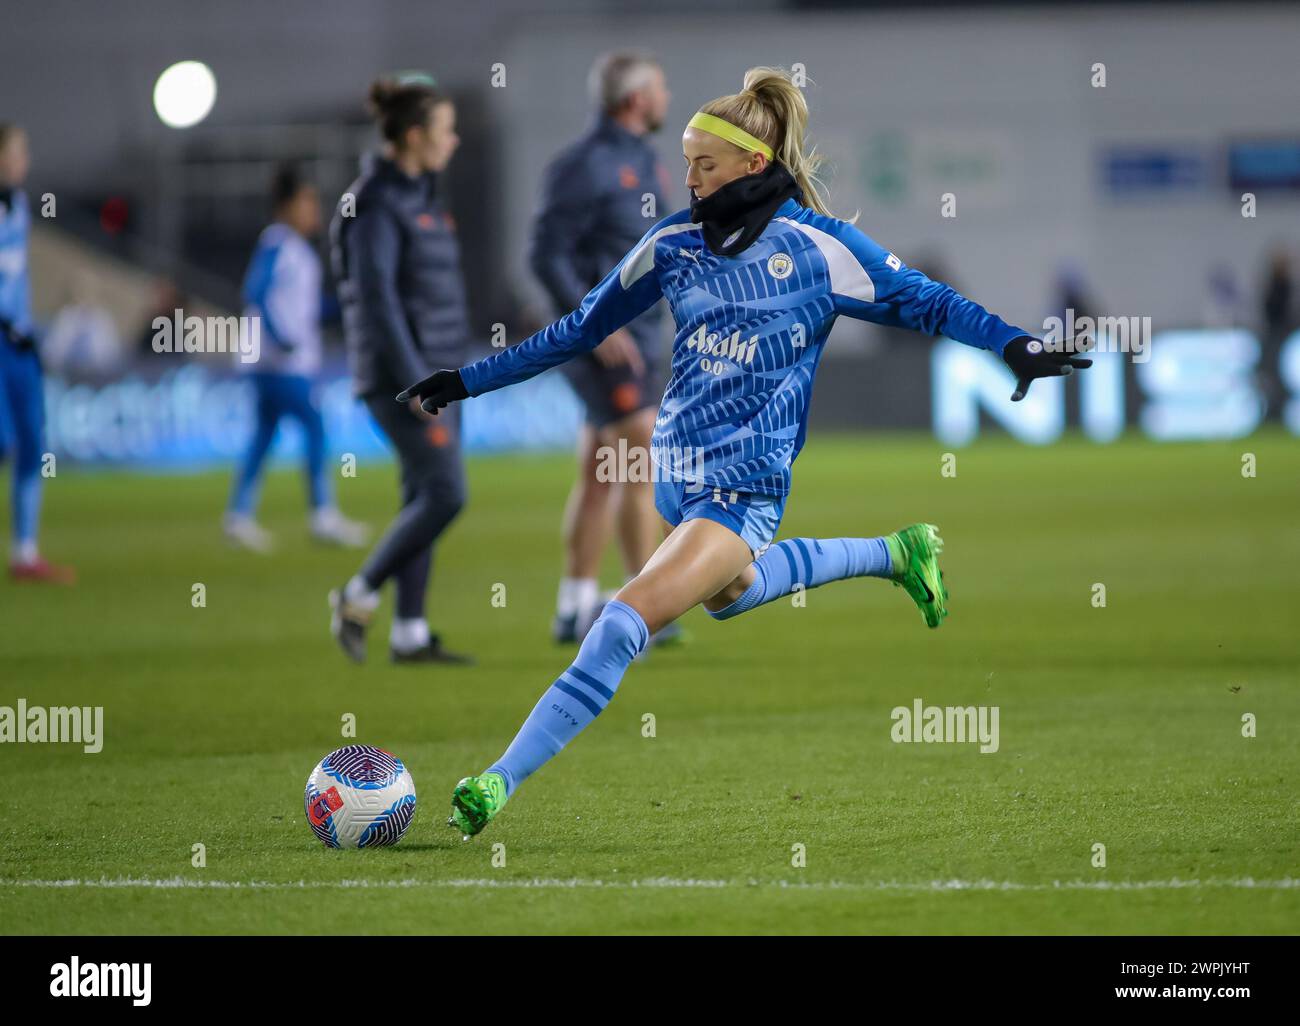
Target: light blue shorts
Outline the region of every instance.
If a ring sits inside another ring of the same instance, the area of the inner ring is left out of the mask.
[[[774,498],[708,486],[691,486],[685,481],[657,480],[655,484],[655,507],[672,527],[693,519],[709,519],[731,530],[744,540],[756,558],[772,543],[784,513],[785,498]]]

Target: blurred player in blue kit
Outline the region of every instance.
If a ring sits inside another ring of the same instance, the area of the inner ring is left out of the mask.
[[[327,462],[327,443],[320,403],[318,378],[321,366],[322,268],[312,239],[320,233],[322,222],[318,190],[291,165],[278,168],[272,187],[274,220],[260,235],[243,284],[246,316],[259,321],[260,353],[256,363],[237,365],[252,368],[249,377],[255,396],[256,424],[249,445],[237,470],[223,527],[230,542],[264,553],[272,548],[272,535],[257,523],[254,515],[262,473],[282,419],[291,418],[301,426],[304,440],[304,465],[310,510],[309,529],[312,537],[321,542],[355,547],[366,543],[369,528],[344,517],[333,502]]]
[[[15,580],[70,584],[76,579],[72,569],[50,563],[40,555],[37,538],[41,505],[45,415],[43,382],[35,323],[31,311],[28,252],[31,215],[28,197],[23,188],[31,163],[26,132],[18,125],[0,122],[0,451],[12,464],[9,572]]]

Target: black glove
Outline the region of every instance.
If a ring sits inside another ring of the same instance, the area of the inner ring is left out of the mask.
[[[436,372],[404,390],[395,397],[398,402],[407,402],[414,397],[422,399],[421,406],[424,411],[433,415],[450,403],[468,398],[469,394],[465,386],[459,370],[442,369]]]
[[[1076,368],[1083,369],[1092,366],[1092,361],[1075,356],[1076,349],[1073,340],[1057,343],[1058,351],[1049,352],[1042,341],[1028,336],[1022,336],[1008,343],[1003,352],[1003,358],[1016,375],[1017,383],[1010,400],[1016,402],[1023,399],[1034,379],[1051,376],[1069,376]],[[1077,351],[1083,352],[1088,350],[1081,347]]]
[[[36,342],[34,336],[20,332],[13,324],[4,319],[0,318],[0,335],[18,349],[27,350],[35,350]]]

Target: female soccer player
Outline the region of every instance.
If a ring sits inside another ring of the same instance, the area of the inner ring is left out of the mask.
[[[517,382],[589,349],[662,296],[669,302],[677,327],[670,379],[657,417],[652,458],[659,469],[655,503],[669,530],[644,570],[605,607],[572,662],[542,697],[505,753],[482,774],[462,779],[453,792],[450,824],[469,836],[484,829],[520,785],[600,713],[651,634],[700,603],[715,619],[726,620],[803,587],[864,575],[889,579],[907,591],[932,629],[946,617],[946,593],[936,559],[942,544],[933,525],[915,524],[880,538],[790,539],[771,547],[790,487],[791,465],[803,445],[813,376],[831,325],[839,314],[950,337],[1001,354],[1017,375],[1016,401],[1037,377],[1068,374],[1091,363],[1066,352],[1046,352],[1041,342],[903,263],[854,227],[829,215],[817,191],[816,158],[802,149],[808,110],[800,90],[779,70],[759,67],[747,72],[741,93],[714,99],[693,116],[682,137],[691,207],[657,223],[572,313],[513,348],[460,369],[438,371],[397,396],[419,395],[426,411]]]
[[[222,527],[229,541],[261,553],[271,550],[271,535],[257,523],[254,514],[261,473],[283,416],[297,420],[304,431],[304,457],[311,510],[309,525],[312,536],[320,542],[356,547],[366,543],[369,528],[344,517],[332,501],[326,458],[326,438],[316,382],[321,360],[320,322],[322,301],[320,260],[311,241],[322,229],[318,190],[290,164],[277,169],[272,186],[274,221],[260,234],[243,287],[248,315],[259,319],[264,346],[250,376],[256,398],[256,427],[237,473]]]
[[[435,424],[416,401],[399,407],[391,402],[394,391],[440,364],[464,359],[469,333],[458,243],[452,221],[437,197],[437,181],[458,146],[454,105],[425,76],[418,80],[380,80],[371,87],[370,102],[384,141],[384,152],[343,197],[331,225],[333,257],[343,313],[345,337],[356,396],[362,398],[397,454],[402,476],[402,509],[359,570],[342,588],[330,593],[332,632],[350,659],[364,661],[366,627],[380,599],[379,590],[389,579],[395,580],[396,608],[390,634],[390,657],[394,663],[463,662],[467,659],[444,650],[425,620],[425,600],[434,542],[462,509],[466,494],[457,417]]]

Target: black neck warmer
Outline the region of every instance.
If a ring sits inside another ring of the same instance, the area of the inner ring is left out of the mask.
[[[763,231],[776,211],[787,198],[795,197],[803,203],[803,192],[787,169],[777,161],[771,161],[762,172],[744,176],[720,187],[703,200],[691,199],[691,222],[702,224],[705,242],[713,253],[723,256],[733,256],[745,250]]]

